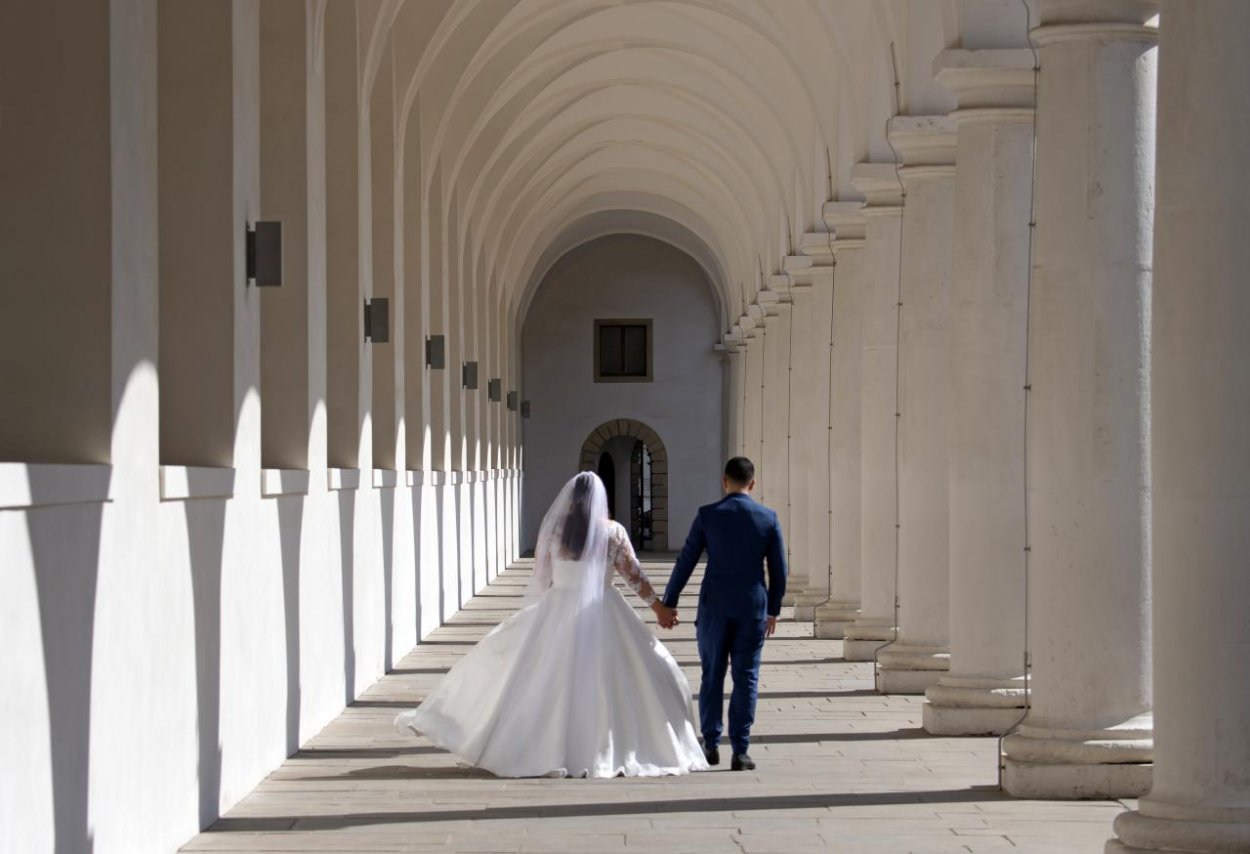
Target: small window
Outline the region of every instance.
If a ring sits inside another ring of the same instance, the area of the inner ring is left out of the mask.
[[[652,380],[652,345],[651,340],[652,320],[595,320],[595,382],[648,382]]]

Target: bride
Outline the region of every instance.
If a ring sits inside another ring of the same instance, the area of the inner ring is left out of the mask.
[[[605,488],[595,473],[582,472],[567,483],[543,519],[535,554],[535,568],[520,611],[487,634],[449,673],[417,709],[399,714],[395,726],[418,733],[476,766],[503,777],[567,776],[592,777],[672,775],[708,768],[690,716],[691,698],[688,683],[674,660],[612,584],[613,571],[670,626],[676,615],[661,603],[641,568],[623,526],[609,519]]]

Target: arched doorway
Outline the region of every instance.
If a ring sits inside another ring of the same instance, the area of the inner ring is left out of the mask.
[[[636,550],[668,550],[668,497],[667,482],[668,470],[667,451],[658,434],[642,422],[622,418],[606,422],[592,431],[583,444],[580,456],[579,471],[599,471],[603,457],[608,446],[619,439],[631,439],[629,474],[629,520],[615,516],[628,528]],[[609,489],[610,506],[615,506],[615,483]],[[613,463],[613,478],[615,482],[615,467]]]
[[[610,453],[603,451],[600,455],[597,470],[598,475],[606,489],[609,514],[613,519],[617,519],[616,499],[617,489],[615,470],[615,464]]]

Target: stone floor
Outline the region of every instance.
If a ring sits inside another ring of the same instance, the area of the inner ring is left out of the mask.
[[[504,574],[206,832],[189,842],[182,851],[499,852],[608,852],[625,849],[664,852],[936,852],[961,851],[1100,852],[1115,815],[1125,807],[1119,802],[1031,802],[1005,798],[996,789],[996,740],[931,738],[920,729],[921,699],[874,693],[871,664],[843,662],[839,642],[812,639],[810,625],[784,621],[766,647],[752,753],[759,765],[755,772],[729,772],[726,767],[680,778],[591,780],[501,779],[460,765],[453,756],[391,729],[395,713],[416,703],[477,640],[518,607],[528,570],[523,564]],[[695,685],[699,677],[690,606],[677,630],[660,634]],[[647,562],[651,580],[662,583],[670,563]],[[631,600],[647,618],[651,611]]]

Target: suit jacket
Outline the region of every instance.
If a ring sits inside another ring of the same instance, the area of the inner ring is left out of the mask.
[[[663,602],[670,607],[676,607],[680,594],[705,550],[708,555],[707,568],[699,596],[697,619],[728,617],[752,618],[778,615],[785,591],[787,568],[783,538],[777,514],[743,493],[731,493],[720,501],[699,509],[665,591]],[[767,567],[767,587],[765,583],[765,563]]]

